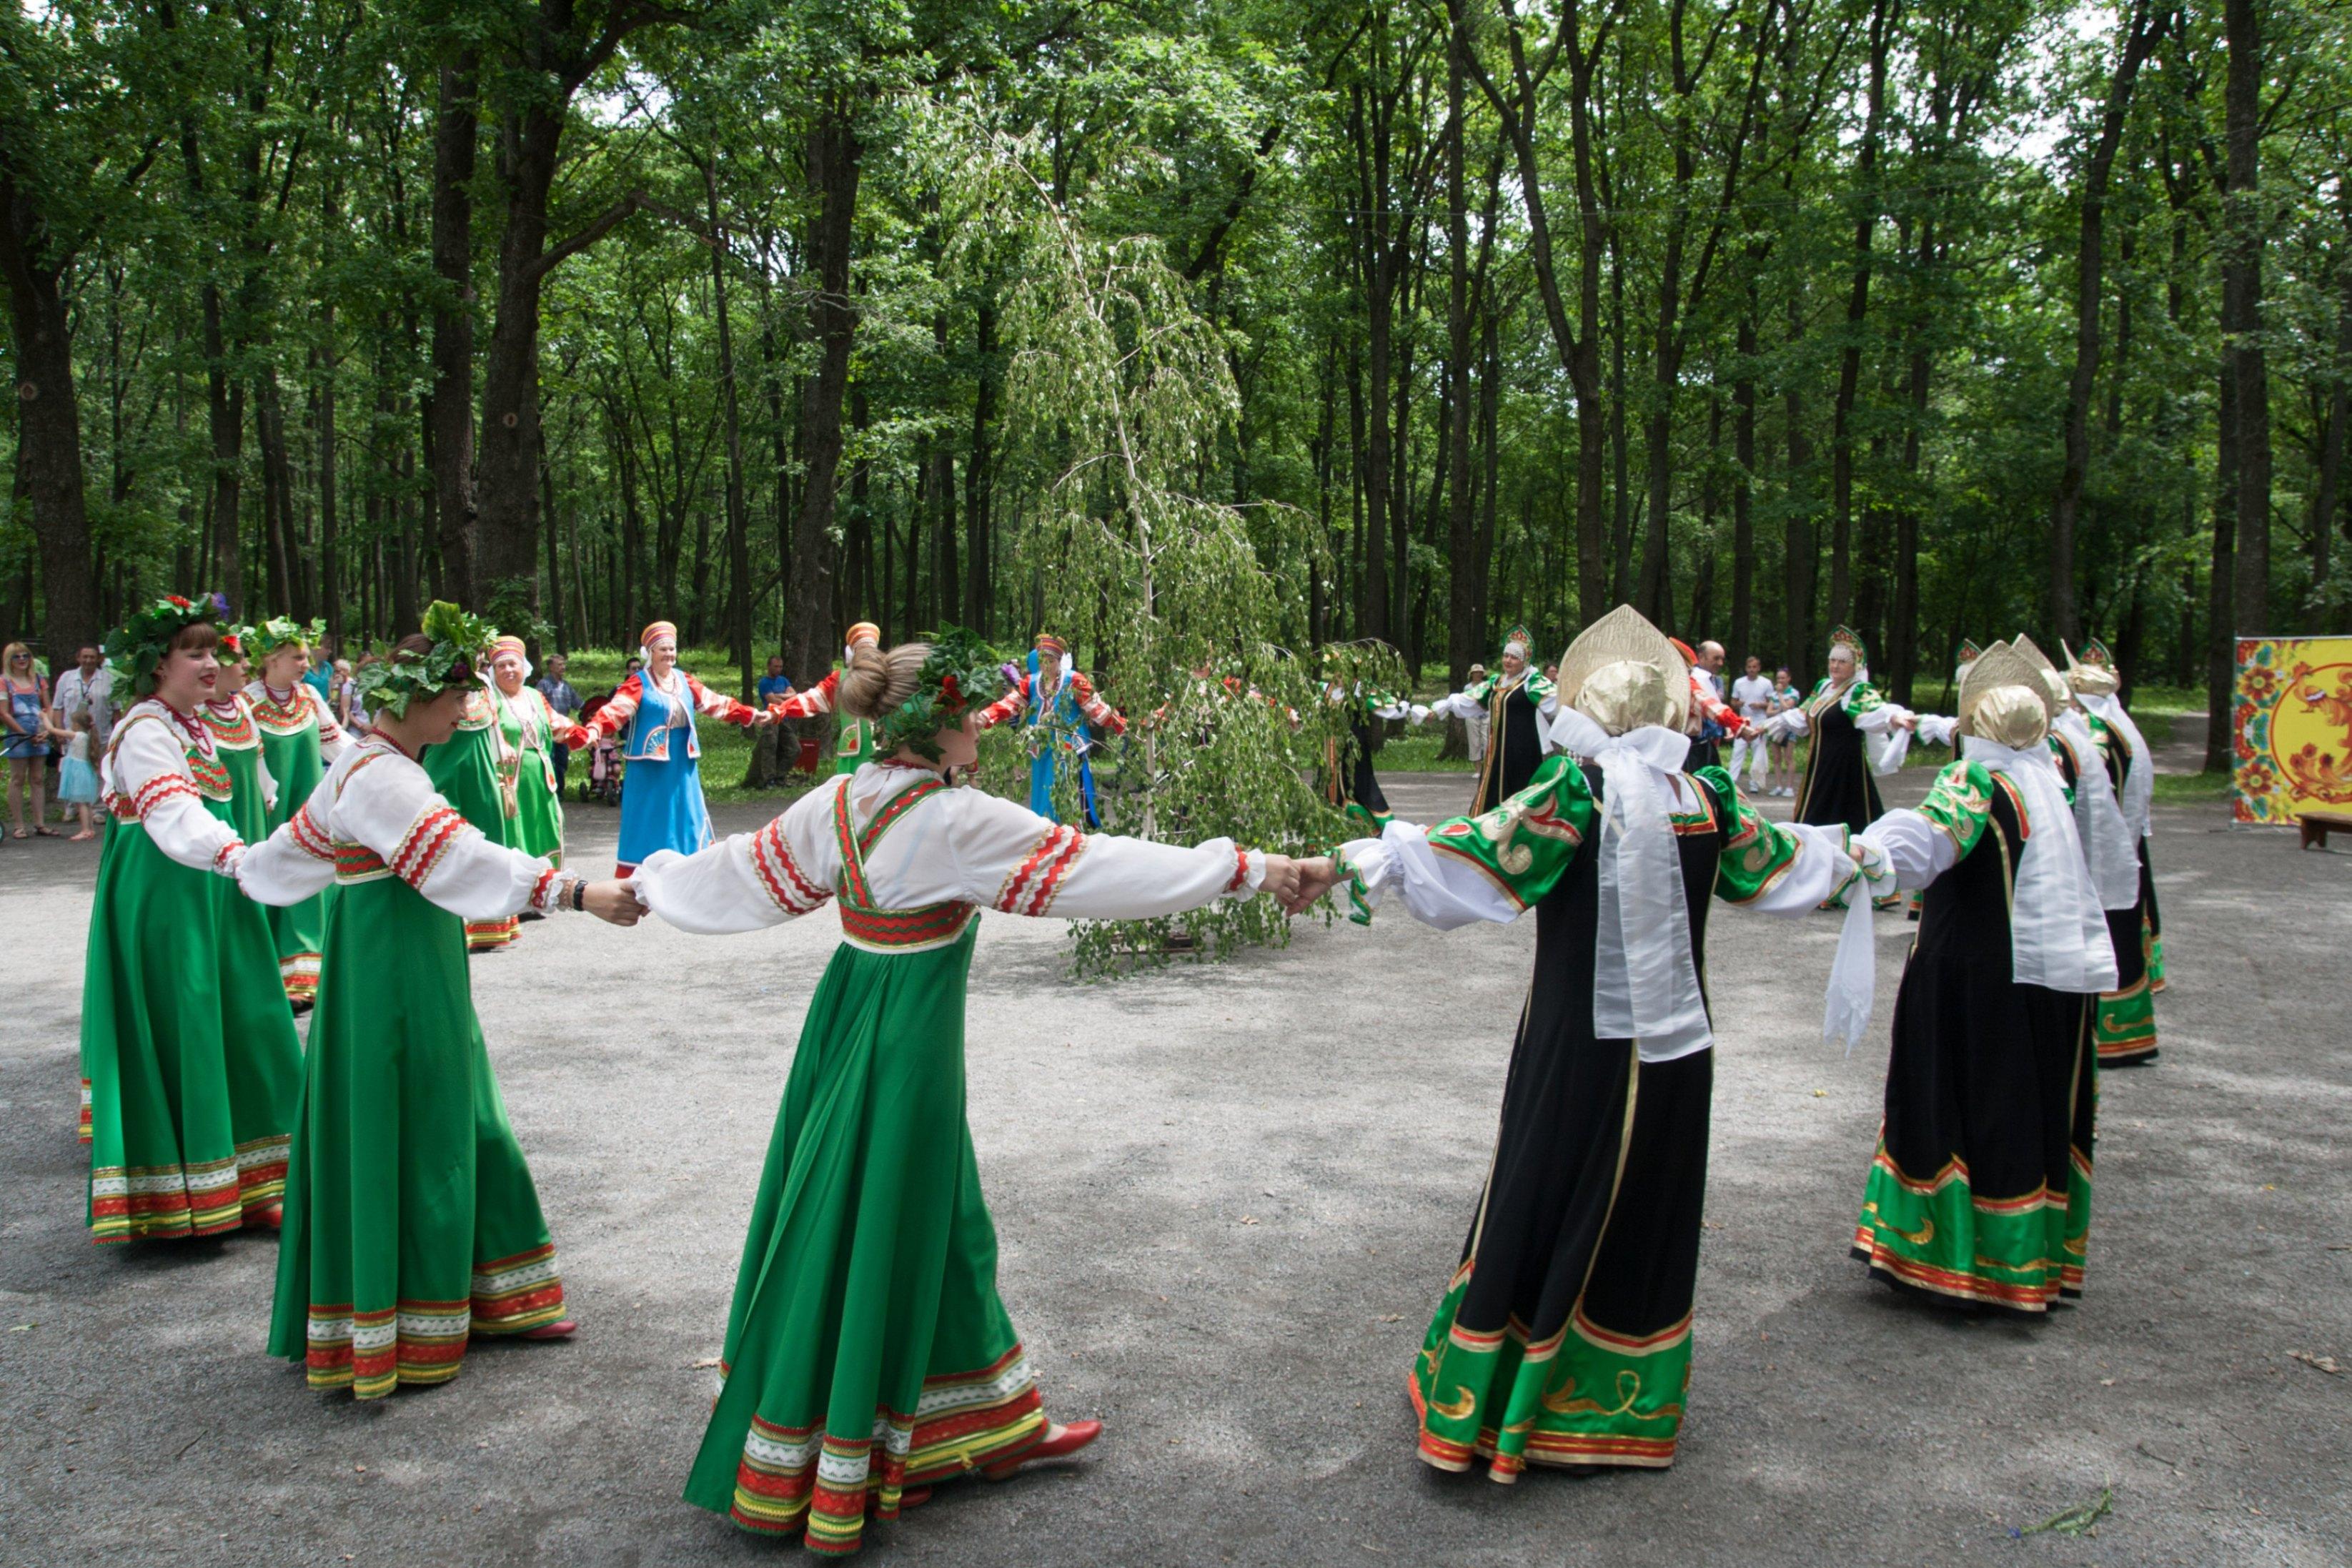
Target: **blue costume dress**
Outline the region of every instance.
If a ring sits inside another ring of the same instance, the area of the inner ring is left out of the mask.
[[[1096,693],[1086,675],[1062,671],[1051,695],[1042,702],[1036,700],[1044,680],[1036,650],[1028,655],[1026,676],[1006,700],[1019,700],[1023,724],[1035,732],[1027,737],[1032,756],[1029,806],[1034,813],[1057,822],[1054,789],[1063,768],[1076,765],[1085,823],[1090,827],[1099,826],[1090,760],[1094,726],[1116,734],[1123,731],[1124,722]]]
[[[711,843],[711,830],[698,775],[699,745],[694,721],[698,711],[738,724],[750,724],[758,710],[707,689],[690,674],[673,669],[667,690],[642,672],[630,678],[588,723],[591,730],[610,733],[625,729],[623,753],[626,765],[621,809],[616,875],[627,876],[654,851],[666,848],[690,855]]]

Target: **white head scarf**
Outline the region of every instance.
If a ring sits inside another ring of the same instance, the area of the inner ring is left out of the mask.
[[[2083,845],[2095,889],[2105,910],[2126,910],[2137,904],[2138,894],[2137,837],[2128,825],[2084,718],[2071,708],[2060,712],[2052,727],[2070,743],[2079,764],[2073,808],[2077,834]]]
[[[2150,836],[2154,768],[2144,737],[2115,693],[2095,694],[2083,690],[2076,695],[2085,709],[2120,734],[2131,752],[2118,805],[2136,846],[2137,841]]]
[[[2042,742],[2016,750],[1988,736],[1969,735],[1962,741],[1962,755],[2009,779],[2024,799],[2029,831],[2018,868],[2011,906],[2012,981],[2069,993],[2092,994],[2114,989],[2117,983],[2116,966],[2105,917],[2054,757]]]
[[[1579,707],[1562,706],[1550,725],[1558,747],[1595,763],[1603,773],[1596,843],[1600,900],[1596,939],[1593,1021],[1596,1038],[1633,1038],[1645,1063],[1675,1059],[1712,1046],[1711,1028],[1694,960],[1679,849],[1671,819],[1674,783],[1688,752],[1688,739],[1676,730],[1651,721],[1614,733]],[[1613,706],[1610,678],[1615,671],[1654,667],[1609,666],[1587,680],[1577,702]],[[1663,715],[1666,705],[1662,684],[1654,706]]]

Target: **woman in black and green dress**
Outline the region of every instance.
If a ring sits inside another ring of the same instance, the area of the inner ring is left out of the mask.
[[[2153,996],[2161,988],[2160,921],[2148,849],[2152,828],[2153,759],[2144,737],[2119,699],[2120,677],[2109,650],[2094,637],[2078,652],[2069,649],[2068,680],[2087,718],[2095,746],[2116,778],[2116,795],[2126,825],[2137,868],[2137,900],[2128,909],[2108,910],[2109,930],[2118,970],[2118,986],[2098,999],[2095,1031],[2100,1068],[2135,1066],[2155,1061],[2159,1054]]]
[[[1480,764],[1470,814],[1482,814],[1528,785],[1547,752],[1546,728],[1558,706],[1554,683],[1528,666],[1532,639],[1525,628],[1515,628],[1508,636],[1496,673],[1429,706],[1428,717],[1469,717],[1484,713],[1488,724],[1488,744]]]
[[[635,923],[638,905],[618,882],[592,884],[485,837],[437,794],[415,757],[452,731],[478,689],[469,657],[481,644],[479,623],[437,603],[425,619],[428,634],[405,638],[361,679],[375,726],[337,761],[319,791],[237,869],[246,893],[270,905],[294,904],[335,885],[291,1159],[268,1352],[302,1363],[313,1389],[350,1388],[362,1400],[454,1378],[473,1334],[560,1338],[572,1332],[555,1252],[527,1163],[510,1128],[471,1000],[464,923],[520,910],[587,910],[618,924]]]
[[[247,638],[258,672],[244,690],[260,737],[263,762],[277,786],[268,820],[270,832],[281,826],[300,808],[346,743],[342,729],[305,674],[320,626],[278,617],[250,628]],[[316,899],[267,911],[278,946],[282,984],[297,1012],[307,1010],[315,1000],[327,903],[332,889]]]
[[[1884,809],[1874,775],[1900,765],[1900,752],[1891,752],[1892,761],[1882,764],[1870,756],[1865,737],[1878,734],[1894,742],[1895,731],[1909,731],[1916,722],[1909,710],[1887,701],[1868,680],[1860,637],[1842,627],[1833,634],[1827,661],[1828,672],[1801,704],[1775,721],[1784,732],[1811,737],[1793,807],[1793,820],[1812,825],[1842,825],[1857,833],[1877,818]]]
[[[232,773],[201,713],[219,679],[214,603],[173,597],[155,603],[107,639],[118,687],[141,699],[114,725],[100,776],[109,817],[89,931],[81,1026],[82,1135],[91,1145],[86,1220],[94,1241],[187,1237],[277,1223],[301,1068],[301,1050],[264,911],[238,895],[231,880],[248,843],[234,824]]]
[[[844,937],[810,1003],[756,1198],[719,1364],[720,1391],[686,1489],[687,1500],[756,1532],[801,1535],[814,1552],[855,1552],[868,1517],[892,1519],[938,1481],[977,1473],[1000,1479],[1028,1461],[1071,1454],[1098,1435],[1098,1423],[1049,1424],[1021,1342],[996,1289],[996,1237],[981,1187],[965,1109],[964,1016],[967,980],[981,908],[1023,914],[1143,919],[1295,885],[1294,865],[1218,839],[1189,848],[1081,832],[945,778],[976,761],[976,714],[999,679],[995,653],[953,632],[935,646],[854,647],[838,686],[840,711],[875,723],[878,760],[809,793],[765,828],[688,855],[652,853],[633,879],[651,911],[686,931],[718,934],[770,927],[836,900]]]
[[[1919,808],[1890,811],[1856,840],[1873,887],[1925,888],[1922,918],[1895,1007],[1882,1129],[1866,1183],[1853,1248],[1880,1279],[1946,1302],[2034,1315],[2082,1290],[2090,1217],[2096,1087],[2091,1000],[2116,984],[2108,928],[2049,734],[2053,695],[2036,668],[2007,643],[1994,643],[1970,668],[1958,697],[1962,757],[1943,769]]]
[[[1538,912],[1535,972],[1512,1050],[1497,1142],[1463,1251],[1408,1374],[1422,1459],[1439,1469],[1465,1470],[1483,1458],[1495,1481],[1514,1482],[1528,1466],[1664,1468],[1675,1454],[1685,1404],[1708,1136],[1713,1037],[1701,975],[1709,900],[1797,916],[1836,898],[1856,879],[1843,829],[1775,825],[1754,811],[1718,767],[1686,773],[1689,672],[1669,640],[1626,605],[1582,633],[1559,663],[1557,745],[1530,784],[1491,812],[1422,828],[1402,822],[1302,868],[1301,902],[1334,879],[1363,922],[1382,896],[1399,896],[1414,918],[1442,929]]]

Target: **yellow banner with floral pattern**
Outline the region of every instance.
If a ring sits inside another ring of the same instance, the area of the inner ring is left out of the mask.
[[[2234,755],[2232,798],[2234,819],[2242,823],[2291,825],[2308,810],[2352,808],[2352,637],[2238,638],[2231,724]]]

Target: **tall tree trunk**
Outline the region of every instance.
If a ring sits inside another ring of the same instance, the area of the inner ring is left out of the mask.
[[[830,536],[834,518],[835,480],[843,446],[841,416],[857,313],[848,287],[863,149],[847,104],[836,100],[824,108],[803,142],[807,182],[816,210],[804,243],[803,268],[818,283],[809,323],[819,351],[816,374],[804,381],[800,416],[800,447],[805,478],[794,531],[792,596],[787,636],[788,668],[816,672],[831,666],[830,649],[840,628],[831,626],[835,570]]]
[[[474,468],[473,384],[476,293],[472,279],[472,182],[475,177],[478,125],[475,59],[469,52],[439,73],[434,149],[430,246],[433,268],[439,284],[432,317],[431,382],[427,412],[437,529],[445,574],[462,604],[479,605],[476,579],[477,511]]]
[[[1449,263],[1447,310],[1447,468],[1450,471],[1447,521],[1449,571],[1448,621],[1448,690],[1458,690],[1465,684],[1468,667],[1475,658],[1482,627],[1477,624],[1473,498],[1474,478],[1470,456],[1472,408],[1470,395],[1471,331],[1468,196],[1465,181],[1464,100],[1468,41],[1459,26],[1449,29],[1446,85],[1448,117],[1444,133]],[[1447,746],[1451,749],[1458,720],[1448,721]]]
[[[2217,400],[2216,479],[2208,591],[2207,665],[2208,717],[2205,770],[2224,772],[2233,767],[2232,717],[2234,703],[2236,540],[2239,510],[2241,426],[2237,411],[2239,389],[2235,363],[2225,346]]]
[[[1833,623],[1843,622],[1852,611],[1853,573],[1853,413],[1858,393],[1864,334],[1873,272],[1873,238],[1879,216],[1875,178],[1885,111],[1887,64],[1901,0],[1875,0],[1870,22],[1865,123],[1855,171],[1856,218],[1840,375],[1833,414],[1832,458],[1832,540],[1829,614]]]
[[[2105,215],[2113,163],[2126,127],[2137,73],[2161,37],[2170,16],[2152,16],[2150,0],[2136,0],[2110,81],[2099,131],[2081,177],[2074,361],[2069,384],[2063,426],[2064,458],[2052,512],[2048,614],[2053,630],[2062,640],[2079,640],[2074,559],[2079,513],[2090,461],[2088,420],[2100,359],[2104,281]]]
[[[1811,449],[1805,431],[1803,391],[1790,354],[1791,366],[1782,393],[1787,468],[1784,533],[1784,574],[1785,658],[1800,689],[1808,685],[1813,675],[1814,609],[1818,563],[1813,512],[1815,499],[1808,488]],[[1786,297],[1787,342],[1792,350],[1804,335],[1799,288],[1793,279]]]
[[[45,216],[8,168],[0,165],[0,269],[8,289],[17,412],[16,489],[36,535],[44,605],[42,633],[52,658],[101,634],[90,549],[68,315],[59,284],[64,267],[46,255],[51,239]]]
[[[2340,631],[2344,607],[2330,585],[2333,541],[2337,524],[2348,426],[2352,424],[2352,184],[2339,180],[2337,200],[2347,244],[2346,256],[2338,260],[2338,312],[2333,384],[2326,399],[2317,464],[2311,519],[2314,595],[2309,628],[2317,634]]]
[[[1757,458],[1755,363],[1759,352],[1755,296],[1752,285],[1737,327],[1738,370],[1734,383],[1734,458],[1738,470],[1732,493],[1734,547],[1730,654],[1736,662],[1761,653],[1755,636],[1754,581],[1757,563],[1753,514],[1753,489]]]
[[[986,637],[993,624],[991,520],[991,447],[998,374],[995,306],[992,292],[985,282],[976,307],[976,383],[970,451],[965,467],[966,574],[965,606],[971,626]]]
[[[2228,58],[2225,82],[2225,134],[2227,247],[2223,282],[2223,330],[2235,381],[2238,470],[2235,541],[2234,634],[2251,636],[2274,631],[2270,617],[2272,447],[2266,359],[2261,338],[2263,219],[2258,180],[2264,66],[2258,0],[2224,0]]]
[[[1354,121],[1359,145],[1360,205],[1368,236],[1363,261],[1370,415],[1364,452],[1366,519],[1361,595],[1357,617],[1360,637],[1391,639],[1389,556],[1391,440],[1386,402],[1390,391],[1394,275],[1391,264],[1391,138],[1386,116],[1377,124],[1365,124],[1360,94]],[[1385,13],[1375,26],[1385,34]]]
[[[730,576],[729,637],[739,666],[741,700],[751,701],[755,691],[754,656],[751,620],[751,566],[738,391],[733,357],[726,261],[727,247],[719,201],[717,174],[718,151],[714,145],[704,171],[719,369],[726,447],[726,498]]]

